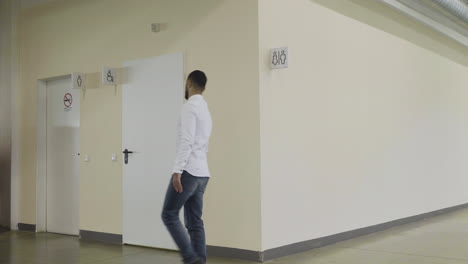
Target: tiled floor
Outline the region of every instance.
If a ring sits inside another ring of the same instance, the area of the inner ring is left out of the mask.
[[[394,229],[347,241],[331,246],[275,260],[267,263],[284,264],[415,264],[468,264],[468,210],[462,210],[454,213],[399,227]],[[104,264],[163,264],[180,263],[177,253],[138,247],[113,245],[94,242],[83,242],[74,237],[51,234],[39,234],[16,232],[0,233],[0,264],[72,264],[81,263]],[[210,258],[208,264],[247,264],[252,262],[214,258]]]

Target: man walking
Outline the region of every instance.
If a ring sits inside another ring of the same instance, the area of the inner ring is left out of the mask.
[[[171,182],[167,191],[162,214],[162,219],[172,237],[180,250],[184,264],[206,264],[206,246],[204,224],[202,219],[203,203],[203,198],[210,176],[207,159],[208,146],[212,128],[212,121],[208,106],[203,97],[207,81],[206,75],[201,71],[193,71],[188,77],[186,83],[185,98],[187,102],[183,105],[178,126],[177,141],[177,153]],[[184,207],[186,230],[179,219],[179,212]]]

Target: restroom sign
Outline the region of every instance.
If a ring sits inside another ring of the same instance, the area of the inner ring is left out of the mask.
[[[73,84],[72,89],[85,89],[86,79],[86,75],[83,73],[72,73],[72,78]]]
[[[117,85],[118,71],[118,69],[114,68],[104,67],[102,73],[102,83],[106,85]]]
[[[284,47],[282,48],[276,48],[271,50],[270,57],[270,66],[273,70],[274,69],[288,68],[289,64],[289,51],[288,47]]]
[[[73,97],[70,93],[66,93],[68,94],[65,94],[64,99],[64,104],[66,108],[70,108],[72,105],[73,101]]]

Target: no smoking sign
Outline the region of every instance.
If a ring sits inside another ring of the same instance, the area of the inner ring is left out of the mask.
[[[66,110],[70,110],[71,107],[73,103],[73,97],[70,93],[66,93],[68,94],[65,94],[63,101],[66,108],[64,109]]]

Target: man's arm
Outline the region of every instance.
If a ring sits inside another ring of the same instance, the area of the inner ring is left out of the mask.
[[[188,104],[183,107],[181,115],[181,127],[178,136],[178,140],[179,144],[176,153],[176,157],[173,170],[173,184],[176,192],[180,193],[183,191],[183,187],[181,183],[181,175],[187,165],[188,159],[191,153],[194,142],[196,129],[196,108],[192,105]]]

